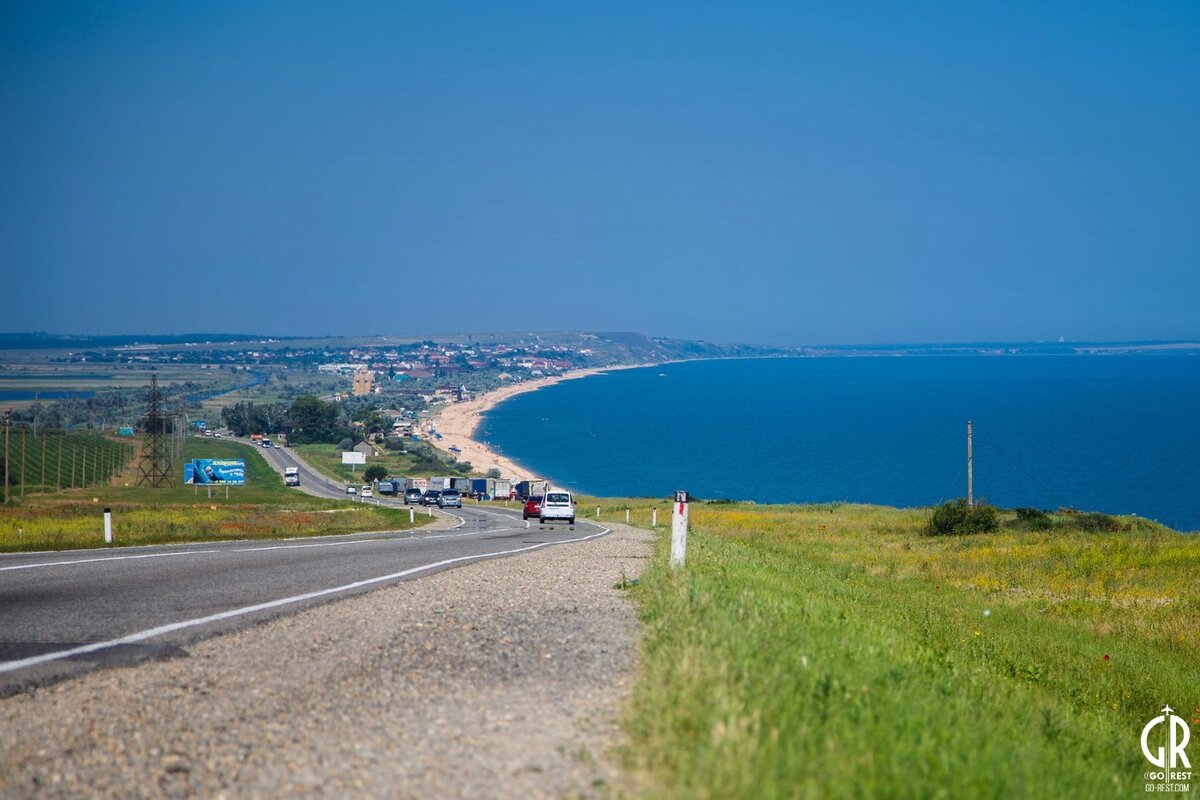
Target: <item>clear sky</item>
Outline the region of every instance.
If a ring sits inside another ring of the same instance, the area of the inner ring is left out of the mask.
[[[434,334],[453,331],[634,330],[656,335],[781,344],[1200,337],[1200,3],[1190,0],[1142,2],[586,3],[3,2],[0,17],[0,330],[93,333],[241,331],[269,334]]]

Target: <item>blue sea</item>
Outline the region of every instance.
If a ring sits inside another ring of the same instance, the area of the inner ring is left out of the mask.
[[[555,385],[510,399],[486,414],[476,436],[533,471],[582,492],[603,496],[664,496],[679,488],[705,499],[730,498],[770,503],[851,501],[907,507],[923,506],[966,495],[966,422],[974,421],[974,495],[1004,507],[1071,508],[1146,516],[1180,530],[1200,530],[1200,358],[1182,355],[1146,356],[1001,356],[816,358],[703,361],[611,372]]]

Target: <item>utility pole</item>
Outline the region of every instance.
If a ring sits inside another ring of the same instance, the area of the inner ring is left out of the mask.
[[[972,420],[967,420],[967,497],[969,506],[973,506],[973,441]]]
[[[4,414],[3,420],[4,428],[5,445],[3,481],[4,483],[4,500],[6,506],[9,502],[9,487],[10,469],[9,446],[9,433],[11,425],[11,409],[7,409]]]
[[[22,428],[21,437],[21,477],[20,496],[23,500],[26,478],[26,435],[25,428]]]
[[[58,458],[56,467],[57,471],[56,484],[56,491],[61,491],[63,487],[61,478],[63,461],[63,445],[65,438],[65,433],[59,436],[58,454]]]
[[[43,430],[42,443],[41,467],[40,494],[45,494],[46,478],[46,445],[47,445],[45,433]],[[35,434],[35,443],[36,441],[36,432]]]

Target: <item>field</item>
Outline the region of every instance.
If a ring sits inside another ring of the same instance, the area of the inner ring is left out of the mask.
[[[182,466],[175,465],[175,487],[156,489],[136,486],[136,475],[131,467],[107,484],[42,496],[29,494],[11,506],[0,509],[0,551],[24,551],[103,547],[101,508],[112,507],[115,545],[132,545],[336,534],[372,530],[399,530],[411,527],[407,511],[312,497],[284,486],[281,479],[254,448],[230,441],[191,437],[185,442],[182,461],[197,458],[244,458],[247,466],[247,486],[231,488],[228,500],[223,491],[213,491],[211,498],[204,487],[180,486]],[[426,524],[427,518],[418,518],[416,525]]]
[[[0,482],[8,463],[9,493],[14,499],[30,495],[103,484],[127,468],[134,456],[136,446],[132,439],[120,439],[87,432],[65,432],[58,430],[13,429],[9,432],[7,444],[0,434]],[[7,462],[4,458],[7,445]]]
[[[638,584],[629,586],[645,625],[641,669],[624,725],[630,740],[624,758],[649,797],[1105,797],[1142,795],[1147,762],[1139,749],[1140,730],[1168,702],[1189,719],[1200,701],[1200,600],[1194,591],[1200,564],[1200,541],[1133,517],[1119,520],[1128,530],[1100,533],[1077,530],[1071,516],[1054,517],[1056,529],[1034,533],[1006,527],[993,534],[942,538],[922,535],[929,511],[844,505],[784,507],[692,503],[686,567],[675,573],[666,564],[669,504],[661,500],[658,552]],[[633,523],[648,526],[651,501],[602,501],[602,519],[622,521],[629,505]],[[596,501],[581,498],[580,515],[594,519]]]
[[[413,443],[407,447],[408,453],[386,449],[381,445],[374,446],[380,455],[368,455],[366,465],[347,466],[341,463],[342,452],[334,445],[317,444],[311,445],[298,445],[293,448],[309,465],[336,480],[348,483],[360,481],[365,468],[375,465],[383,466],[391,476],[465,476],[469,474],[457,463],[452,465],[444,456],[425,443]]]

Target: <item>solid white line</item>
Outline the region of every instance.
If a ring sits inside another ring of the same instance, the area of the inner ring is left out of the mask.
[[[45,567],[103,562],[191,555],[219,553],[219,550],[193,550],[176,552],[145,554],[69,560],[28,564],[0,567],[0,571],[18,570]]]
[[[452,558],[386,575],[354,582],[340,586],[252,605],[207,616],[160,626],[138,632],[116,639],[84,645],[66,650],[54,652],[15,661],[0,662],[0,673],[10,672],[48,662],[81,655],[124,644],[130,644],[182,630],[339,593],[383,582],[390,581],[453,564],[530,551],[554,545],[586,541],[608,533],[610,529],[602,529],[599,533],[577,538],[546,542],[520,548]]]

